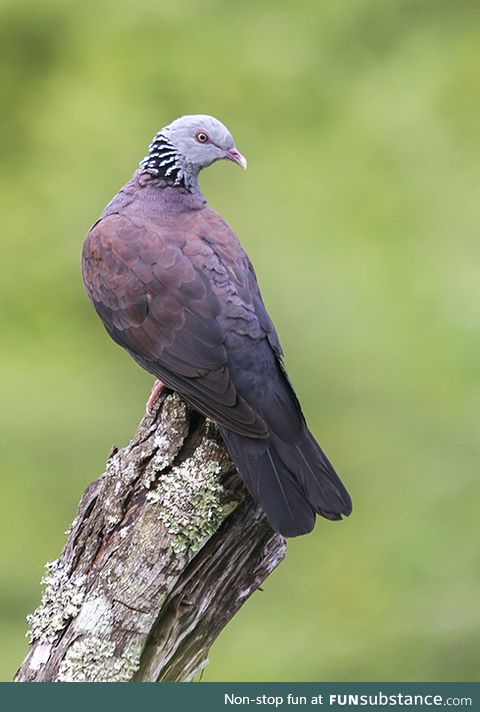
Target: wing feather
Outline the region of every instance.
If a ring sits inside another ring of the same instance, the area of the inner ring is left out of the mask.
[[[201,240],[195,233],[186,235],[181,230],[181,217],[176,221],[175,229],[154,227],[151,223],[134,224],[124,216],[113,214],[101,220],[92,228],[84,244],[83,257],[83,273],[86,289],[97,311],[113,339],[128,350],[135,360],[171,388],[178,391],[198,410],[238,434],[254,437],[266,437],[267,429],[263,420],[238,393],[229,371],[225,329],[221,322],[222,306],[205,271],[211,250],[202,248]],[[232,305],[232,316],[241,317],[242,310]],[[215,259],[210,266],[213,272],[219,269]]]

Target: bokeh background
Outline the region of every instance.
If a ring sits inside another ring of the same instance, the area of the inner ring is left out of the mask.
[[[338,525],[319,520],[313,535],[289,542],[287,560],[246,605],[213,647],[204,680],[479,680],[480,607],[479,502],[480,331],[479,220],[480,5],[465,0],[346,0],[342,2],[290,1],[96,0],[3,0],[0,12],[1,369],[0,456],[0,680],[10,680],[25,651],[25,615],[38,604],[43,563],[57,557],[83,488],[101,472],[112,443],[126,444],[142,414],[152,381],[109,339],[83,293],[78,262],[83,236],[108,200],[131,175],[156,130],[183,113],[212,113],[228,125],[250,164],[246,175],[231,165],[215,165],[201,183],[212,205],[232,224],[255,263],[267,305],[282,337],[289,369],[310,424],[348,484],[356,503],[353,517]]]

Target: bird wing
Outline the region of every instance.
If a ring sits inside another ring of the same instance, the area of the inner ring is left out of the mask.
[[[223,426],[241,435],[263,439],[269,433],[261,417],[237,392],[228,367],[224,309],[231,309],[237,323],[242,314],[233,297],[219,300],[218,289],[228,290],[238,265],[232,264],[233,273],[225,277],[225,269],[212,245],[211,231],[227,225],[198,219],[198,214],[177,213],[174,220],[133,220],[123,215],[111,214],[97,222],[90,231],[84,243],[82,264],[84,282],[89,296],[110,335],[120,345],[128,350],[135,360],[169,387],[181,393],[191,405]],[[210,237],[206,241],[199,233],[198,224],[202,224]],[[245,329],[253,327],[245,317]],[[248,292],[249,284],[242,286]]]

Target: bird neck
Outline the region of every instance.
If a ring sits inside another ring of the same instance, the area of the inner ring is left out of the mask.
[[[200,193],[200,190],[198,181],[199,169],[185,161],[184,157],[179,153],[172,142],[161,130],[154,138],[148,147],[147,154],[140,163],[140,171],[151,174],[155,178],[164,179],[167,183],[173,186],[181,186],[193,193]]]

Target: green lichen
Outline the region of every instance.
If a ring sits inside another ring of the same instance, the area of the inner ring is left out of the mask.
[[[115,682],[130,681],[140,666],[141,645],[134,643],[129,644],[121,655],[115,655],[115,643],[110,640],[92,636],[76,641],[69,649],[60,666],[57,681],[62,682]]]
[[[187,551],[194,554],[210,536],[216,531],[223,520],[232,509],[233,503],[225,503],[225,491],[219,480],[218,476],[222,469],[220,462],[224,457],[223,451],[215,440],[207,438],[201,443],[192,456],[160,478],[156,489],[147,495],[148,500],[161,504],[157,513],[170,535],[171,548],[177,553]]]
[[[64,629],[67,622],[72,618],[76,616],[81,607],[85,594],[86,575],[69,577],[68,571],[57,560],[45,564],[46,572],[41,582],[45,587],[40,604],[33,614],[26,616],[29,627],[26,635],[30,642],[37,641],[41,643],[50,643],[54,641],[58,633]]]

